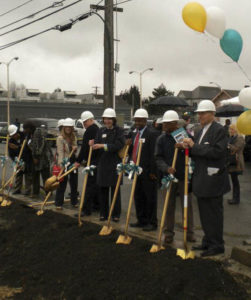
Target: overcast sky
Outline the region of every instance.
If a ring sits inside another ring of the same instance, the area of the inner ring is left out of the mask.
[[[187,27],[182,20],[182,9],[188,0],[134,0],[122,5],[124,12],[118,14],[119,34],[119,61],[121,68],[117,78],[117,93],[139,82],[139,77],[135,74],[129,75],[130,70],[141,71],[149,67],[153,67],[155,71],[145,73],[143,77],[143,96],[150,96],[153,89],[163,83],[169,89],[177,92],[181,89],[191,90],[200,85],[209,85],[209,81],[214,81],[227,89],[240,89],[248,82],[235,63],[225,63],[231,61],[220,49],[218,41],[196,32]],[[11,79],[18,83],[23,83],[28,88],[37,88],[42,92],[51,92],[58,87],[64,90],[73,90],[79,93],[91,93],[93,86],[103,87],[103,24],[95,15],[83,21],[78,23],[70,30],[62,33],[58,31],[52,31],[4,50],[0,51],[0,61],[7,61],[15,55],[21,59],[11,65]],[[251,0],[199,0],[204,7],[217,6],[225,11],[227,22],[227,28],[237,29],[242,35],[244,42],[244,47],[239,62],[251,77],[251,26],[250,22]],[[33,25],[0,38],[0,46],[35,33],[55,25],[63,23],[71,18],[88,11],[90,4],[95,4],[99,1],[84,0],[78,4]],[[0,18],[0,27],[19,18],[52,4],[55,0],[34,0],[28,5]],[[24,0],[0,0],[0,14],[26,1]],[[6,70],[4,66],[0,66],[0,82],[6,87]],[[75,0],[66,0],[65,5],[70,3]],[[3,28],[0,33],[6,32]]]

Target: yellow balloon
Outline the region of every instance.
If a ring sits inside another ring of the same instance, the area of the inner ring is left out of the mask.
[[[183,8],[182,15],[183,19],[187,26],[188,26],[194,30],[201,32],[204,32],[204,30],[206,26],[207,18],[207,14],[205,8],[200,4],[196,2],[190,2]]]
[[[250,110],[243,112],[239,117],[237,121],[237,127],[240,133],[244,134],[245,135],[251,135],[251,110]]]

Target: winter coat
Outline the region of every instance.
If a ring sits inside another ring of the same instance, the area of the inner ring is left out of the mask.
[[[97,177],[97,184],[102,187],[116,186],[118,175],[116,170],[117,166],[121,161],[120,156],[119,158],[118,152],[125,144],[125,138],[123,133],[123,129],[115,125],[112,129],[108,129],[105,127],[100,128],[97,133],[95,140],[95,144],[107,144],[107,152],[103,149],[95,150],[93,151],[98,151]]]
[[[243,151],[245,146],[245,142],[244,138],[240,135],[237,135],[237,136],[230,137],[229,142],[229,147],[230,153],[235,155],[236,161],[236,165],[230,165],[228,169],[229,173],[236,172],[240,172],[244,171],[245,166],[244,161]]]
[[[69,145],[67,141],[66,141],[62,135],[59,135],[57,138],[56,144],[57,148],[57,161],[58,165],[61,165],[63,161],[64,158],[68,158],[69,157],[72,150],[72,146],[77,146],[77,141],[76,137],[72,144],[73,145]],[[75,160],[75,154],[73,154],[70,160],[70,161],[72,164]]]

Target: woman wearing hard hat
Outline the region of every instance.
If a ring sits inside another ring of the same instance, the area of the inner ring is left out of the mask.
[[[98,130],[95,140],[89,143],[93,146],[93,150],[98,151],[97,179],[97,183],[100,189],[100,220],[103,221],[108,218],[109,208],[109,192],[111,189],[111,200],[114,193],[117,180],[118,176],[116,168],[117,168],[117,164],[121,163],[121,158],[119,157],[118,152],[125,144],[125,138],[123,133],[123,129],[116,125],[116,114],[115,110],[111,108],[108,108],[104,110],[102,117],[103,119],[104,126]],[[114,209],[112,217],[113,217],[113,221],[118,222],[120,217],[121,209],[121,199],[120,190],[119,190],[116,203]]]
[[[72,150],[77,151],[77,139],[74,133],[74,121],[70,118],[66,118],[62,124],[63,128],[60,134],[57,139],[56,143],[57,147],[57,163],[63,167]],[[62,182],[61,181],[58,190],[57,188],[55,201],[56,209],[61,210],[64,202],[64,194],[67,186],[68,176],[70,176],[71,202],[72,206],[77,207],[77,201],[78,203],[77,197],[78,175],[77,170],[69,174],[71,175],[66,176]],[[73,164],[75,161],[75,154],[73,154],[70,159],[69,164]]]

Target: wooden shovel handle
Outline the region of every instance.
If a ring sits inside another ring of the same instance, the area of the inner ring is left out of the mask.
[[[170,194],[172,186],[172,182],[171,182],[169,187],[166,193],[164,204],[164,206],[161,221],[160,228],[158,236],[158,246],[161,247],[161,240],[162,234],[164,227],[165,221],[168,205]],[[175,150],[172,164],[172,168],[175,168],[177,159],[178,152],[178,148],[175,148]]]
[[[82,191],[81,196],[79,209],[78,220],[79,225],[82,225],[81,216],[82,209],[84,204],[86,188],[87,184],[88,177],[88,173],[86,174],[85,174],[84,178]],[[92,152],[93,150],[91,145],[89,148],[89,153],[87,163],[87,167],[90,167],[91,162]]]
[[[137,180],[138,175],[136,174],[134,174],[134,177],[131,192],[128,208],[127,215],[126,223],[125,228],[125,236],[129,235],[128,234],[128,228],[131,212],[132,204],[134,196]],[[136,166],[139,166],[141,156],[142,148],[142,143],[143,145],[142,139],[140,139],[138,153],[137,157]]]
[[[119,189],[123,174],[123,172],[121,172],[118,177],[116,186],[113,197],[109,214],[107,224],[108,229],[110,226],[112,214],[114,209],[117,198],[118,191]],[[123,166],[125,164],[126,158],[128,154],[129,146],[130,145],[127,145],[125,151],[124,156],[122,162]]]

